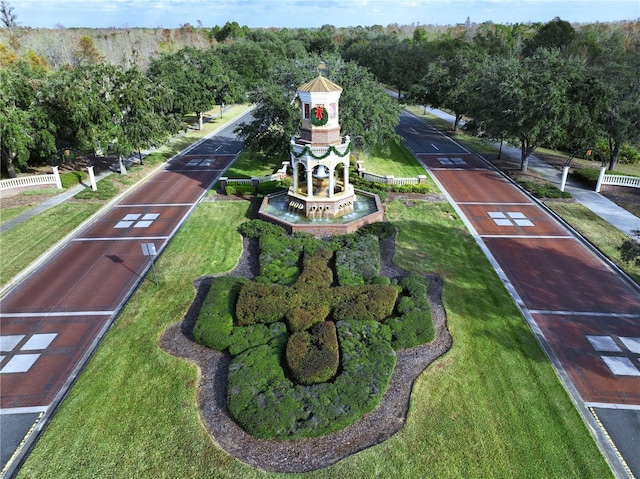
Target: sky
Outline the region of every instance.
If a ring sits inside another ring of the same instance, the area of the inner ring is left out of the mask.
[[[503,24],[547,22],[557,17],[570,22],[590,23],[640,19],[640,0],[7,0],[20,26],[37,28],[76,27],[102,28],[147,27],[175,28],[188,23],[194,26],[212,27],[234,21],[252,28],[313,28],[328,24],[337,27],[364,26],[397,24],[402,25],[453,25],[466,22],[467,16],[473,24],[488,21]]]

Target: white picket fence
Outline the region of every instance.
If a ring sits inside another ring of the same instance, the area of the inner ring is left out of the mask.
[[[14,188],[33,186],[40,185],[46,185],[50,184],[57,185],[55,175],[51,174],[46,175],[42,175],[24,176],[15,178],[0,180],[0,190],[6,190]]]
[[[640,188],[640,177],[636,177],[619,175],[609,175],[605,174],[603,177],[602,184],[607,185],[625,186],[630,187]]]

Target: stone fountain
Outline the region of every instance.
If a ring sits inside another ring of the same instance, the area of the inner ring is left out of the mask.
[[[300,100],[302,123],[300,136],[292,138],[290,146],[291,164],[293,180],[288,192],[265,197],[259,211],[259,218],[283,225],[291,232],[305,231],[319,236],[354,232],[363,225],[383,220],[384,212],[377,196],[362,192],[356,192],[349,181],[349,163],[352,144],[349,136],[342,136],[339,121],[339,100],[342,88],[321,75],[298,88],[298,96]]]

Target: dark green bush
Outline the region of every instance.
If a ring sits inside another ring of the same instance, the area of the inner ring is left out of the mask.
[[[272,223],[257,219],[253,219],[241,224],[238,230],[244,236],[248,238],[259,238],[264,235],[280,236],[283,237],[287,234],[286,230],[281,226]]]
[[[396,229],[394,225],[388,222],[376,222],[364,226],[359,229],[357,233],[360,235],[365,235],[369,234],[377,236],[379,240],[382,240],[390,238],[394,236],[396,232]]]
[[[278,345],[254,347],[233,359],[229,368],[228,393],[229,410],[244,430],[258,438],[274,438],[282,440],[321,436],[344,428],[375,408],[386,390],[395,366],[396,356],[389,342],[391,335],[387,327],[377,322],[349,322],[343,321],[336,324],[341,351],[342,370],[332,383],[328,382],[311,386],[294,385],[286,376],[281,365],[283,350]]]
[[[290,308],[287,291],[288,288],[278,285],[267,285],[256,282],[247,282],[241,287],[236,304],[236,317],[237,325],[242,326],[247,326],[260,323],[267,324],[280,321],[285,318],[287,312]]]
[[[336,251],[336,272],[339,286],[352,286],[366,284],[379,275],[380,269],[380,253],[378,237],[370,234],[367,234],[356,237],[352,243]]]
[[[571,194],[565,191],[565,192],[562,191],[554,185],[550,183],[546,182],[519,181],[518,183],[526,190],[534,196],[534,197],[543,199],[544,198],[570,198]]]
[[[205,301],[204,301],[193,329],[193,335],[196,342],[213,349],[224,350],[229,346],[230,337],[233,327],[233,314],[237,298],[242,285],[247,283],[247,279],[234,277],[220,277],[213,280]]]
[[[329,266],[329,262],[333,257],[333,251],[326,249],[318,249],[312,254],[305,251],[303,258],[303,268],[298,278],[297,286],[305,285],[311,288],[315,288],[330,287],[333,282],[333,272]]]
[[[225,191],[227,195],[252,195],[256,193],[256,189],[253,184],[249,183],[228,183],[226,186]]]
[[[315,325],[308,331],[300,331],[292,334],[289,338],[286,348],[286,356],[287,364],[293,380],[296,384],[308,385],[326,382],[336,375],[339,364],[339,349],[335,324],[329,320]]]
[[[267,181],[265,182],[259,183],[256,190],[257,194],[267,195],[286,190],[291,186],[291,180],[287,178],[288,179],[282,180]]]
[[[229,340],[228,350],[231,355],[236,356],[249,349],[256,346],[265,345],[273,341],[286,344],[288,334],[287,329],[285,324],[281,322],[277,322],[269,325],[257,324],[243,327],[237,326],[233,328]]]
[[[73,171],[69,172],[60,174],[61,183],[63,188],[68,188],[76,186],[83,183],[84,181],[88,179],[88,173],[84,171]]]
[[[434,336],[434,332],[430,306],[427,297],[428,279],[418,275],[411,275],[401,280],[400,285],[403,289],[403,295],[399,298],[396,310],[402,316],[388,319],[383,323],[390,328],[392,335],[392,344],[395,349],[402,349],[414,347],[431,341]]]
[[[335,321],[346,320],[369,321],[382,321],[392,314],[398,294],[397,288],[389,285],[366,285],[362,286],[334,288],[334,302],[333,317]]]

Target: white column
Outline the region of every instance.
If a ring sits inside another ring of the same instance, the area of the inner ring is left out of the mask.
[[[333,198],[334,196],[335,182],[335,170],[333,167],[330,171],[329,184],[329,198]]]
[[[599,193],[601,188],[602,183],[606,170],[607,167],[606,166],[602,166],[600,169],[599,177],[598,178],[596,187],[595,191]]]
[[[92,166],[88,166],[87,168],[88,170],[90,182],[91,186],[93,191],[97,191],[96,178],[95,180],[94,167]]]
[[[313,171],[309,164],[308,163],[306,164],[307,168],[306,172],[307,178],[307,197],[312,197],[313,195],[313,186],[312,179],[313,181],[312,171]]]
[[[293,166],[293,182],[292,189],[293,187],[293,192],[297,192],[298,188],[298,163],[294,161]]]
[[[56,166],[52,166],[54,177],[56,182],[56,186],[58,189],[62,189],[62,185],[60,176],[59,172],[59,168],[56,164]]]
[[[563,167],[562,179],[561,181],[560,190],[564,192],[565,187],[568,174],[569,170],[569,166],[564,166],[566,167]]]

